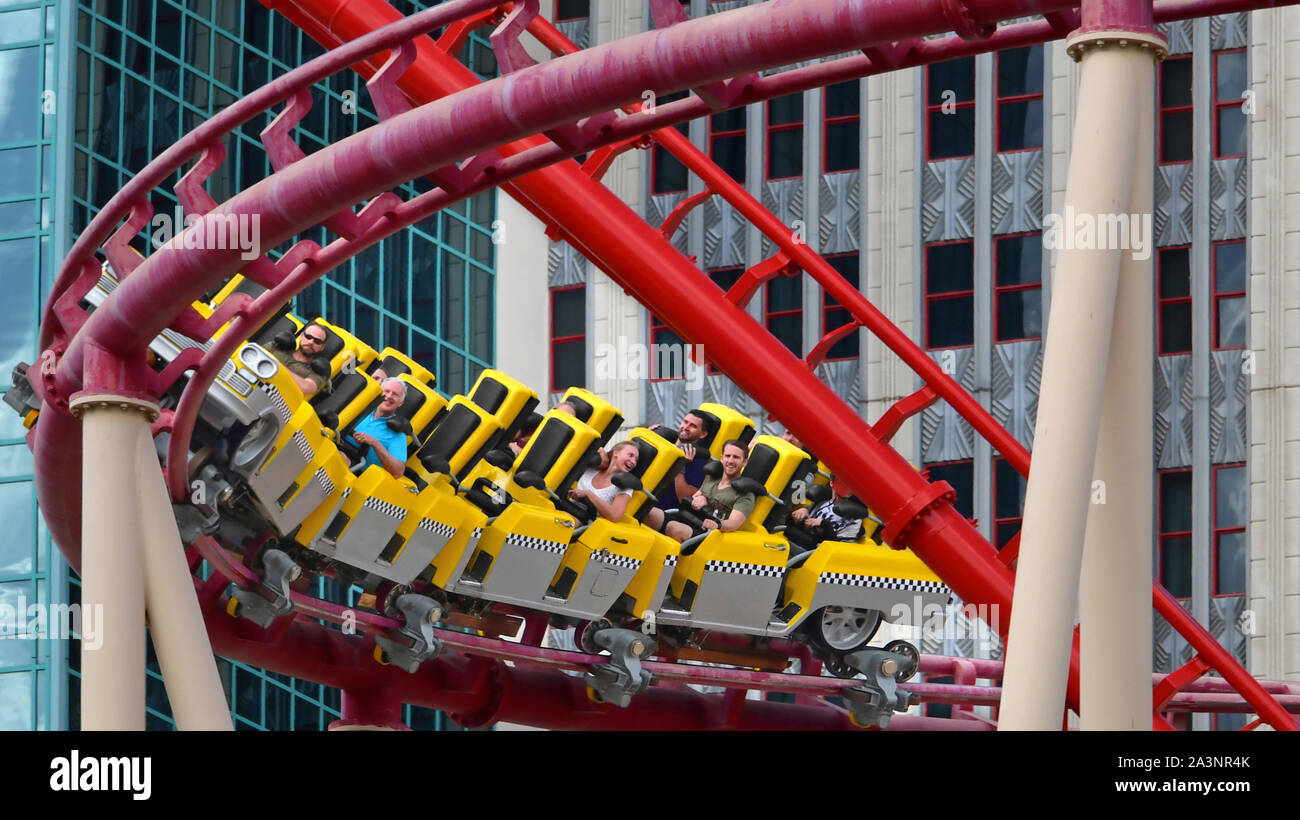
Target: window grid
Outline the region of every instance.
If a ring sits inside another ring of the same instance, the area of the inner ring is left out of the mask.
[[[1183,128],[1190,129],[1193,109],[1190,84],[1186,91],[1188,101],[1185,105],[1177,102],[1170,104],[1169,99],[1175,90],[1165,88],[1165,76],[1174,74],[1174,68],[1185,62],[1190,76],[1193,57],[1189,54],[1177,56],[1171,55],[1160,66],[1160,79],[1157,85],[1159,113],[1157,125],[1158,129],[1157,142],[1160,164],[1171,164],[1190,163],[1192,159],[1190,150],[1185,151],[1186,155],[1167,156],[1166,143],[1172,132]],[[1182,93],[1181,87],[1177,92]]]
[[[765,327],[796,356],[803,356],[802,321],[803,311],[802,274],[791,277],[779,276],[768,281],[764,288],[764,299],[763,306]],[[790,301],[795,307],[773,306],[774,297],[780,295],[779,291],[785,291],[786,295],[794,294],[795,298]],[[782,325],[788,328],[794,328],[794,332],[782,331]]]
[[[924,296],[926,313],[925,320],[926,346],[927,350],[958,349],[973,346],[973,305],[974,301],[973,260],[972,265],[971,287],[947,291],[937,291],[933,290],[930,260],[927,252]],[[972,319],[972,338],[956,344],[936,346],[933,341],[933,328],[930,320],[932,307],[943,301],[967,300],[970,304],[970,311]],[[934,248],[949,246],[965,245],[970,247],[973,255],[973,240],[957,240],[948,242],[933,243],[926,246],[927,251]]]
[[[853,314],[823,288],[822,293],[822,316],[821,333],[823,337],[830,332],[854,321]],[[826,261],[855,289],[859,289],[859,253],[847,253],[825,256]],[[836,342],[827,352],[824,361],[839,361],[859,358],[859,333],[855,330]]]
[[[1157,342],[1159,355],[1173,355],[1191,352],[1191,323],[1192,297],[1190,287],[1190,245],[1161,248],[1157,260]],[[1171,260],[1182,257],[1182,262],[1177,271]],[[1169,281],[1176,276],[1180,277],[1178,282]],[[1165,295],[1174,290],[1178,295]],[[1185,294],[1181,284],[1186,281]],[[1182,332],[1178,329],[1185,326],[1186,332]]]
[[[1039,320],[1040,332],[1032,335],[1014,336],[1004,336],[1003,332],[1010,333],[1010,331],[1000,326],[1000,307],[1002,299],[1006,295],[1036,291],[1041,295],[1042,283],[1041,278],[1041,256],[1038,271],[1039,277],[1037,281],[1023,283],[1001,284],[999,278],[997,250],[1001,244],[1026,237],[1033,237],[1041,249],[1041,232],[1034,231],[995,237],[995,244],[993,280],[994,284],[993,311],[994,340],[1000,343],[1041,339],[1041,296],[1039,301],[1040,311]],[[1024,303],[1021,302],[1021,325],[1025,324],[1023,314]]]
[[[142,0],[130,16],[104,4],[79,3],[74,62],[78,68],[74,139],[73,229],[79,231],[143,165],[219,109],[323,52],[321,48],[280,16],[257,4],[205,4],[200,14],[194,1]],[[371,329],[358,335],[373,346],[398,346],[438,375],[438,389],[445,394],[467,391],[478,370],[491,366],[495,356],[491,306],[495,301],[494,196],[489,193],[462,201],[406,231],[373,246],[299,294],[293,307],[302,313],[322,314],[356,332],[361,320]],[[292,728],[283,722],[321,730],[339,715],[339,691],[221,660],[224,670],[237,687],[241,679],[267,696],[257,709],[233,716],[241,728]],[[309,153],[377,122],[366,91],[354,73],[342,72],[313,87],[314,107],[294,130],[294,139]],[[271,121],[268,115],[253,120],[228,135],[226,161],[207,184],[220,201],[271,173],[257,133]],[[460,58],[483,77],[497,71],[484,32],[473,32]],[[177,201],[167,185],[152,193],[156,213],[171,213]],[[147,709],[151,728],[169,725],[165,698]],[[399,189],[406,199],[431,188],[429,182],[417,181]],[[302,236],[324,243],[334,239],[325,229],[315,229]],[[147,251],[148,230],[136,238],[136,246]],[[355,114],[342,112],[344,100],[355,107]],[[275,259],[290,245],[268,252]]]
[[[709,156],[740,185],[745,185],[746,149],[746,123],[745,108],[742,107],[712,115],[709,120]]]
[[[586,323],[585,308],[583,313],[581,334],[556,335],[555,316],[558,294],[569,292],[580,292],[585,296],[586,284],[552,288],[549,295],[550,307],[548,314],[548,331],[550,355],[550,370],[549,383],[552,392],[563,392],[574,386],[585,387],[585,378],[578,384],[559,384],[557,377],[562,369],[576,369],[580,366],[585,368],[586,356]],[[570,348],[568,352],[562,351],[561,345],[582,343],[583,347],[577,356],[568,355],[576,348]],[[565,368],[556,367],[563,357]]]
[[[1248,518],[1244,518],[1239,524],[1226,523],[1221,520],[1221,511],[1218,504],[1221,475],[1225,470],[1245,469],[1245,462],[1231,464],[1213,465],[1211,494],[1213,517],[1212,537],[1213,553],[1211,563],[1212,581],[1211,588],[1213,597],[1232,597],[1243,596],[1246,591],[1244,585],[1246,570],[1242,570],[1242,589],[1225,589],[1226,583],[1222,577],[1220,567],[1223,560],[1222,552],[1225,536],[1241,536],[1243,548],[1245,543]],[[1248,567],[1250,557],[1246,552],[1242,557]]]
[[[834,173],[860,170],[861,153],[858,149],[861,117],[860,108],[860,81],[856,79],[824,88],[822,95],[822,153],[823,173]],[[845,97],[856,102],[851,113],[833,115],[828,111],[829,96],[835,88],[842,88],[847,92]],[[849,146],[847,152],[837,158],[832,157],[830,139],[833,132],[855,135],[853,139],[847,140]]]
[[[991,491],[994,544],[998,550],[1003,549],[1020,530],[1023,518],[1024,495],[1028,480],[1019,474],[1011,464],[1003,456],[995,456],[993,460],[993,479]],[[1007,514],[1010,508],[1005,505],[1009,501],[1005,496],[1000,499],[1004,504],[999,504],[999,487],[1013,482],[1017,483],[1018,491],[1015,501],[1015,514]]]
[[[959,99],[955,97],[950,101],[942,100],[944,89],[938,89],[941,93],[936,95],[933,88],[935,64],[926,66],[927,105],[926,110],[926,159],[932,161],[970,157],[974,156],[973,129],[976,107],[973,91],[969,99]],[[970,111],[972,126],[970,150],[962,153],[948,154],[937,154],[934,149],[934,127],[936,123],[958,122],[965,111]],[[971,84],[973,90],[974,59],[968,57],[946,61],[945,65],[954,65],[966,61],[972,79]],[[940,102],[935,102],[935,96],[940,97]]]
[[[1244,338],[1241,344],[1223,344],[1221,324],[1225,313],[1223,306],[1229,300],[1240,300],[1241,305],[1245,307],[1246,291],[1242,288],[1220,289],[1219,277],[1221,269],[1220,250],[1229,246],[1240,246],[1244,254],[1246,246],[1245,239],[1211,243],[1211,286],[1213,294],[1212,305],[1213,315],[1212,320],[1213,336],[1212,341],[1214,350],[1244,349]],[[1245,277],[1245,271],[1243,271],[1243,285]]]
[[[1173,595],[1180,600],[1189,600],[1191,596],[1191,519],[1190,493],[1185,494],[1188,502],[1185,508],[1174,511],[1174,515],[1166,516],[1165,511],[1174,481],[1186,476],[1186,481],[1190,487],[1192,472],[1189,468],[1164,470],[1158,472],[1156,509],[1158,538],[1156,572],[1161,584]],[[1186,573],[1181,572],[1176,579],[1169,570],[1169,562],[1178,558],[1170,554],[1174,548],[1185,554],[1179,564],[1186,567]],[[1183,527],[1169,521],[1175,515],[1186,520],[1187,526]]]
[[[1226,56],[1240,54],[1244,56],[1247,51],[1243,48],[1214,52],[1212,64],[1213,75],[1211,82],[1211,87],[1214,98],[1213,103],[1214,155],[1217,160],[1223,158],[1246,157],[1245,149],[1239,152],[1224,153],[1223,142],[1222,115],[1241,117],[1236,126],[1245,129],[1246,116],[1242,110],[1244,88],[1237,92],[1237,96],[1228,95],[1226,99],[1220,97],[1220,63]]]
[[[57,267],[51,252],[55,112],[46,113],[43,89],[57,89],[54,60],[58,4],[50,1],[6,6],[3,19],[10,41],[0,45],[0,57],[9,69],[23,74],[7,76],[0,89],[10,100],[0,138],[7,173],[0,180],[0,258],[6,259],[4,299],[0,299],[0,322],[6,331],[0,335],[0,372],[7,374],[20,361],[35,362],[37,321],[44,294]],[[0,601],[17,609],[14,592],[26,598],[26,604],[51,602],[49,569],[54,548],[36,507],[31,460],[18,416],[6,407],[0,409],[9,416],[0,426],[0,491],[9,528],[0,544],[5,569],[0,571]],[[0,640],[0,707],[0,731],[57,729],[62,719],[51,713],[51,691],[64,685],[49,673],[60,643],[44,638],[27,640]],[[26,612],[18,612],[18,634],[26,634]],[[9,378],[0,383],[0,397],[8,390]]]
[[[1042,104],[1044,97],[1042,85],[1042,75],[1041,70],[1036,78],[1038,90],[1017,94],[1002,95],[999,89],[995,91],[996,97],[995,135],[994,142],[999,153],[1013,153],[1023,151],[1042,150],[1041,130]],[[1039,101],[1040,137],[1037,144],[1010,148],[1003,148],[1002,122],[1004,107],[1023,106],[1032,114],[1034,101]],[[998,84],[996,79],[1000,77],[1000,64],[1006,53],[1001,51],[995,53],[995,88]],[[1022,49],[1012,49],[1008,51],[1022,51],[1036,49],[1042,50],[1042,46],[1030,46]]]
[[[769,100],[764,104],[766,149],[765,154],[765,179],[770,180],[801,178],[803,174],[803,92]],[[781,107],[791,103],[797,103],[797,118],[787,120],[783,119],[774,119],[774,114],[781,116]],[[782,158],[777,152],[778,145],[789,142],[793,143],[796,147],[793,155]],[[790,168],[783,168],[773,171],[773,165],[789,164]]]

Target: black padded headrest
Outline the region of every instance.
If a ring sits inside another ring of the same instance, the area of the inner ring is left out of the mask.
[[[564,401],[571,405],[575,411],[575,417],[580,421],[586,423],[591,419],[593,412],[593,408],[591,404],[580,398],[572,396],[564,398]]]
[[[480,418],[468,407],[458,404],[451,407],[421,449],[421,458],[438,457],[449,461],[460,449],[480,422]]]
[[[468,399],[490,414],[494,413],[499,409],[509,393],[508,389],[498,381],[489,377],[482,380]]]
[[[695,444],[698,450],[699,447],[710,448],[713,442],[713,439],[721,425],[720,419],[714,414],[697,409],[692,409],[689,414],[695,415],[701,419],[704,432],[700,439]]]
[[[407,419],[412,419],[427,400],[427,395],[415,388],[410,383],[403,383],[406,390],[405,397],[401,405],[396,409],[395,414]]]
[[[540,427],[534,435],[527,455],[518,466],[517,471],[528,471],[545,478],[555,461],[573,437],[575,431],[570,426],[557,419],[551,419]]]
[[[360,373],[354,372],[349,374],[344,374],[334,380],[334,390],[329,393],[318,393],[311,397],[311,402],[316,408],[318,415],[330,412],[337,413],[343,409],[363,391],[368,381],[366,377]]]
[[[297,326],[289,316],[287,303],[275,316],[266,323],[253,335],[251,340],[256,343],[269,348],[271,342],[278,333],[286,332],[293,336],[297,331]]]
[[[768,445],[764,444],[757,444],[751,451],[742,475],[756,480],[763,484],[765,484],[780,460],[780,453]]]
[[[369,371],[372,375],[378,369],[383,369],[388,377],[396,377],[402,374],[407,374],[411,373],[410,367],[404,362],[392,356],[387,356],[383,360],[372,365]]]

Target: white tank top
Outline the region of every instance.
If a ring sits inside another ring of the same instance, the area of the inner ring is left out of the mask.
[[[612,484],[602,488],[593,485],[592,480],[598,474],[598,470],[588,470],[582,475],[577,484],[578,489],[590,491],[606,503],[611,503],[620,494],[631,496],[632,490],[621,490],[616,486]]]

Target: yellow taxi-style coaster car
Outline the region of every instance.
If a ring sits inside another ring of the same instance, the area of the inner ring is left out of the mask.
[[[793,554],[784,532],[768,530],[758,523],[774,521],[792,482],[807,468],[808,454],[781,439],[764,435],[755,439],[745,468],[733,486],[755,494],[754,509],[740,528],[732,532],[712,531],[685,541],[671,585],[670,596],[657,615],[659,625],[720,630],[772,637],[796,635],[807,638],[833,670],[852,672],[842,663],[843,657],[867,645],[882,621],[920,625],[923,606],[948,603],[950,591],[911,551],[886,549],[865,539],[856,543],[825,541],[814,549]]]

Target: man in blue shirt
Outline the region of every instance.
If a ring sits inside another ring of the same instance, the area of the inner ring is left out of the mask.
[[[684,468],[675,478],[673,484],[661,495],[658,503],[646,516],[644,523],[657,531],[661,531],[665,521],[664,515],[667,510],[680,508],[683,499],[690,499],[703,483],[705,466],[711,457],[708,451],[702,446],[697,450],[695,445],[713,431],[699,412],[693,409],[684,418],[679,427],[676,443],[686,457]]]
[[[383,398],[374,413],[357,423],[347,440],[365,450],[366,465],[380,465],[396,478],[400,478],[404,474],[407,455],[407,445],[406,434],[389,428],[388,421],[402,404],[406,395],[406,386],[397,379],[388,379],[383,382]]]

